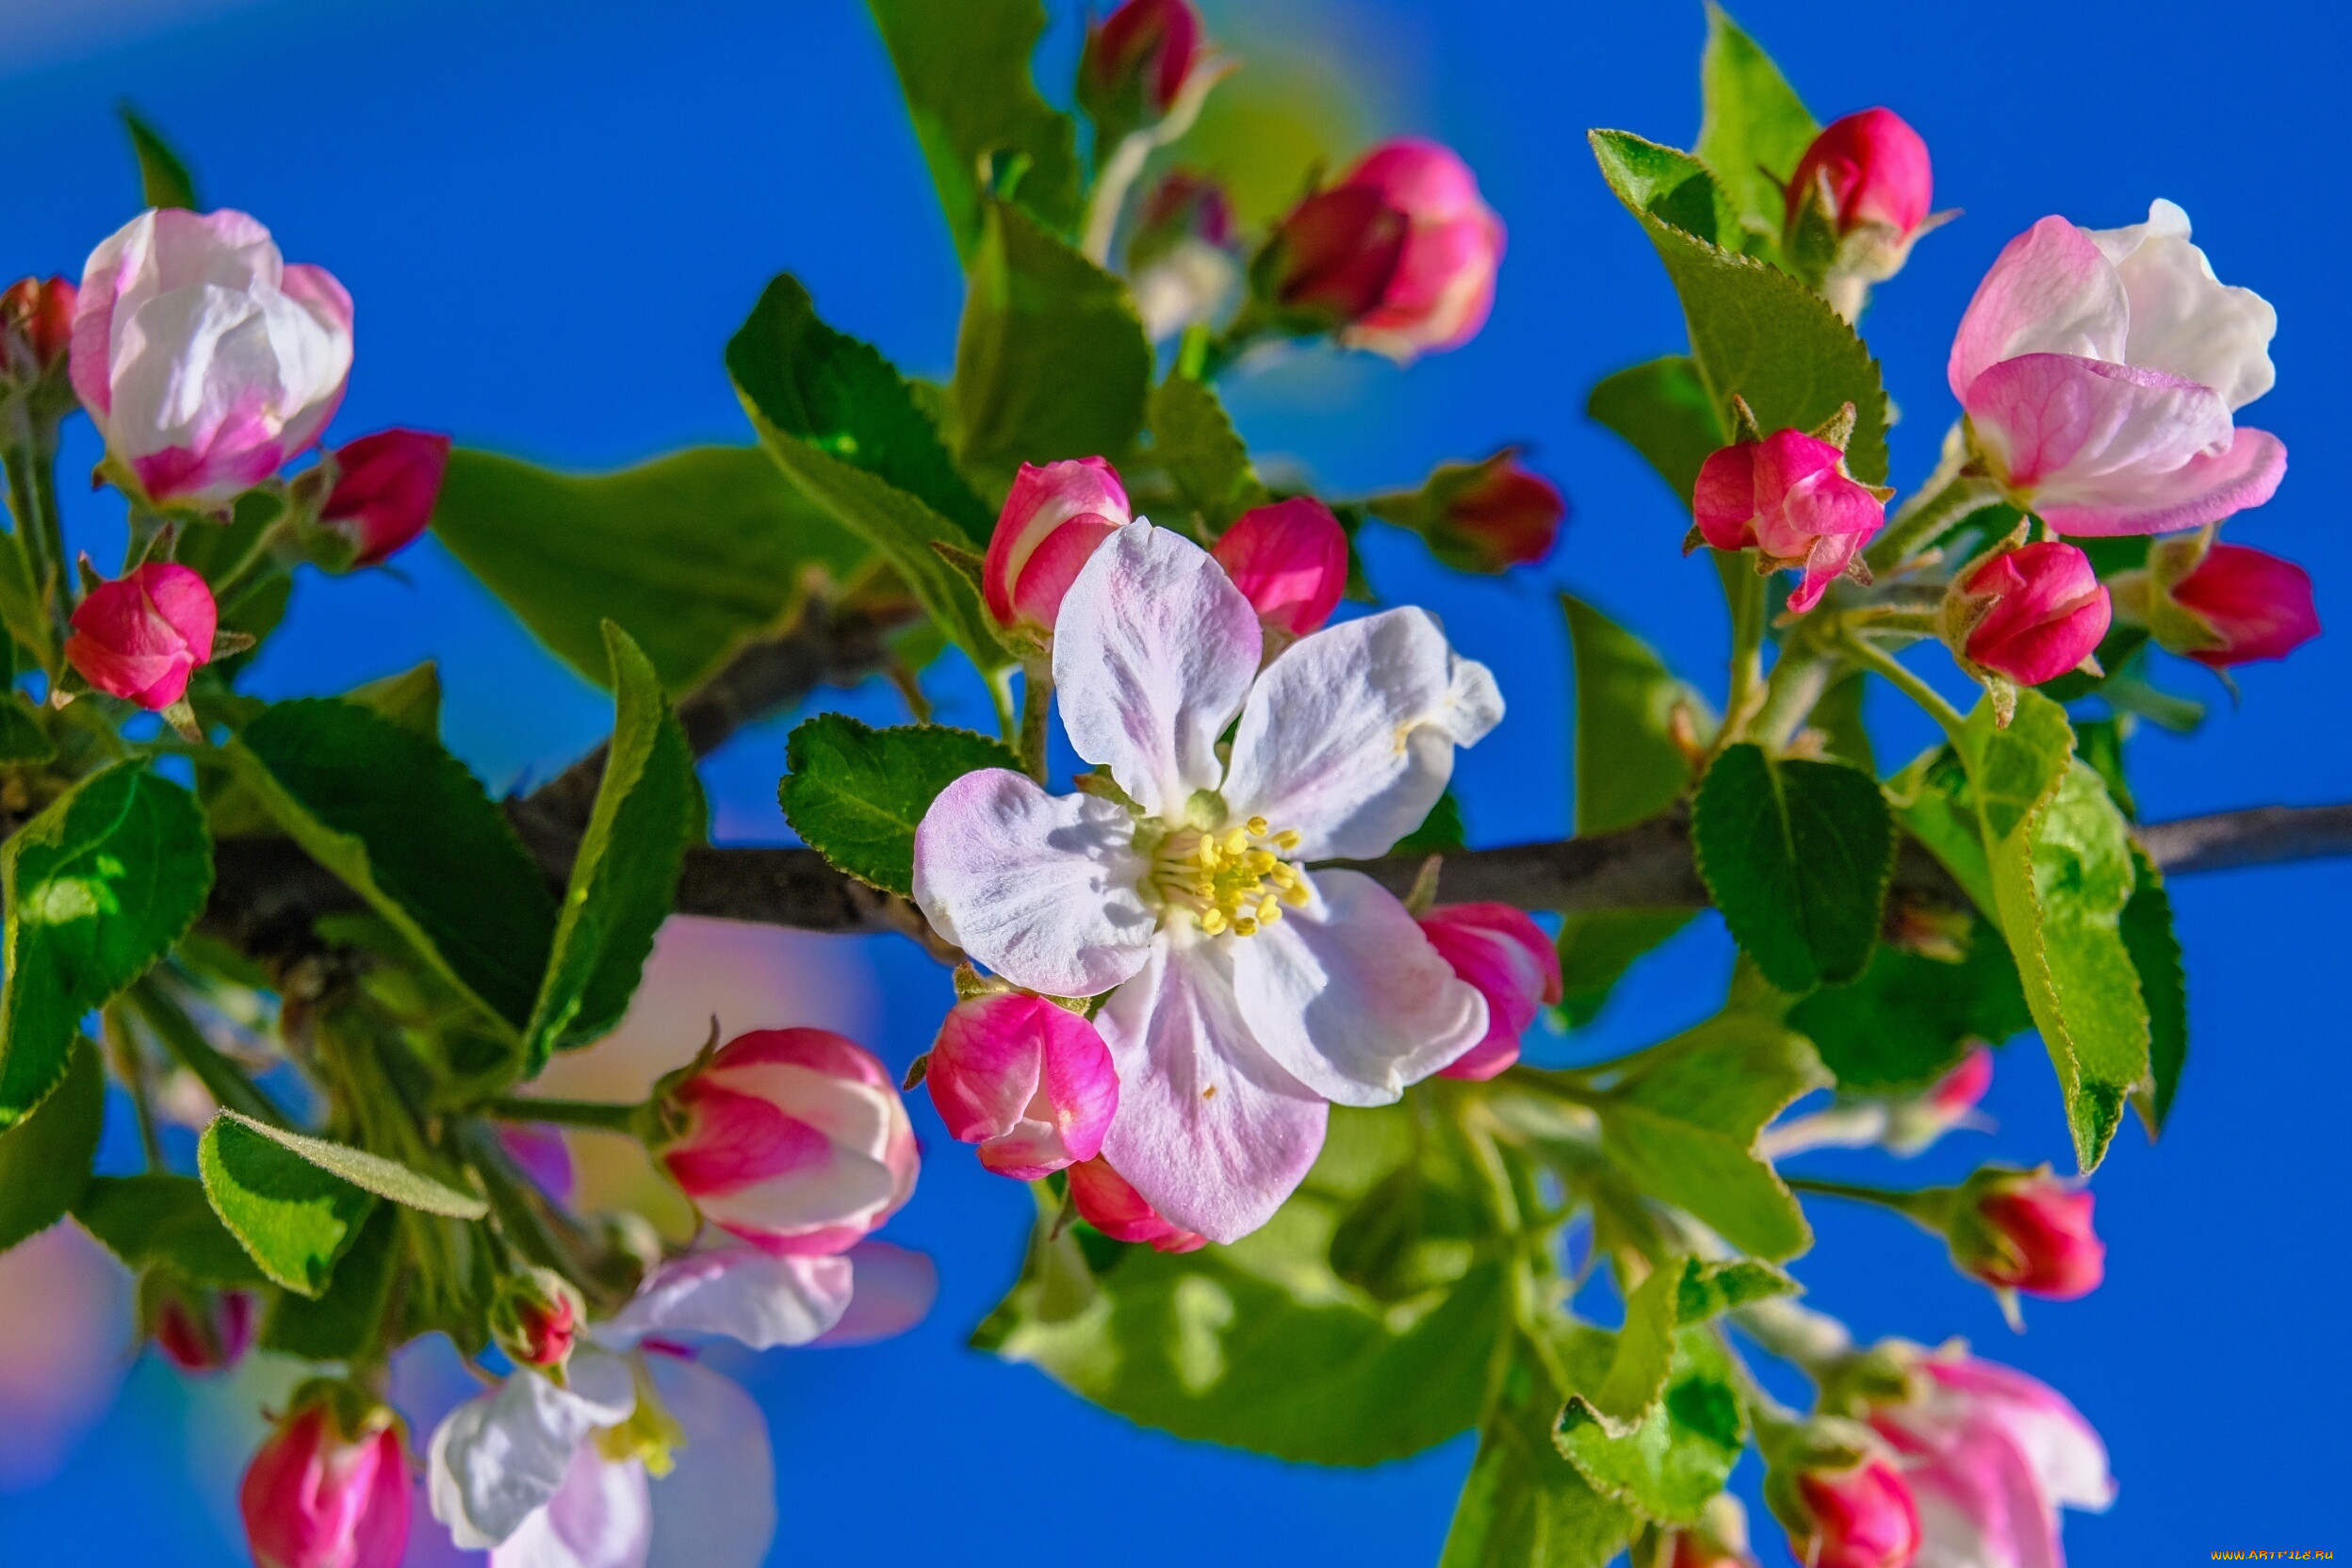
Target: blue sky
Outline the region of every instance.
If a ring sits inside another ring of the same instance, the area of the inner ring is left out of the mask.
[[[261,216],[293,258],[327,265],[358,300],[358,363],[338,433],[412,423],[547,463],[587,469],[745,433],[718,351],[774,271],[798,271],[829,318],[921,373],[949,362],[961,285],[885,58],[855,0],[718,0],[656,12],[622,0],[20,1],[0,17],[0,142],[13,149],[0,273],[68,271],[132,210],[135,183],[110,113],[125,94],[172,132],[214,200]],[[1726,643],[1710,570],[1678,556],[1678,509],[1635,457],[1580,416],[1592,380],[1682,344],[1677,309],[1644,241],[1592,172],[1582,132],[1609,124],[1687,144],[1695,131],[1698,6],[1585,8],[1462,0],[1264,0],[1211,23],[1246,57],[1316,38],[1364,134],[1429,133],[1462,149],[1511,229],[1495,317],[1478,343],[1411,369],[1316,355],[1236,386],[1231,400],[1250,437],[1347,493],[1413,481],[1431,464],[1524,438],[1576,506],[1563,547],[1544,566],[1502,583],[1441,577],[1406,539],[1375,544],[1375,580],[1431,607],[1504,680],[1511,717],[1462,765],[1469,825],[1482,843],[1557,835],[1568,823],[1564,646],[1550,595],[1566,586],[1609,607],[1714,689]],[[2022,1339],[1903,1221],[1823,1205],[1803,1280],[1863,1335],[1963,1336],[2066,1390],[2110,1439],[2123,1495],[2109,1516],[2068,1519],[2072,1562],[2141,1568],[2232,1547],[2346,1547],[2346,1347],[2332,1322],[2351,1282],[2338,1149],[2352,1007],[2332,985],[2348,876],[2341,863],[2181,881],[2174,890],[2191,971],[2192,1058],[2164,1147],[2126,1132],[2097,1184],[2109,1282],[2084,1302],[2032,1307]],[[2052,210],[2099,227],[2139,220],[2155,195],[2181,202],[2221,274],[2278,306],[2278,388],[2245,416],[2285,439],[2294,466],[2278,500],[2231,532],[2311,567],[2326,622],[2352,628],[2352,548],[2335,498],[2352,488],[2336,381],[2352,350],[2340,261],[2352,242],[2334,172],[2347,24],[2337,8],[1990,1],[1968,10],[1755,1],[1739,10],[1822,117],[1885,102],[1924,133],[1956,223],[1930,237],[1863,323],[1900,406],[1895,482],[1918,479],[1952,415],[1943,351],[1975,280],[2006,238]],[[1370,1473],[1316,1472],[1142,1433],[961,1344],[1017,1266],[1026,1196],[980,1171],[917,1104],[930,1156],[920,1195],[890,1233],[937,1256],[945,1284],[933,1320],[905,1340],[865,1351],[771,1356],[745,1370],[775,1429],[784,1519],[774,1562],[1012,1564],[1069,1547],[1115,1562],[1433,1561],[1469,1451],[1464,1443]],[[268,694],[335,691],[433,656],[443,662],[450,742],[495,788],[548,772],[590,743],[610,711],[430,542],[389,575],[306,584],[253,679]],[[0,1498],[0,1533],[33,1561],[233,1563],[219,1461],[189,1471],[217,1416],[150,1365],[56,1482]],[[2185,665],[2175,679],[2215,704],[2202,736],[2133,742],[2134,781],[2148,815],[2352,795],[2352,746],[2338,720],[2352,658],[2337,635],[2245,676],[2242,706]],[[1729,950],[1711,918],[1645,965],[1579,1052],[1638,1046],[1711,1004]],[[2064,1161],[2051,1074],[2030,1041],[2004,1054],[1991,1104],[2000,1135],[1954,1140],[1905,1174],[1953,1178],[1984,1158]],[[908,948],[846,943],[879,982],[874,1043],[896,1065],[923,1047],[947,995],[944,976]],[[773,840],[782,722],[746,732],[707,766],[724,835]],[[106,498],[76,498],[71,525],[102,561],[121,530]],[[1925,742],[1924,720],[1889,710],[1883,757]],[[1054,73],[1075,54],[1073,8],[1054,5]],[[869,690],[845,705],[888,715],[892,699]],[[67,473],[96,457],[83,425]],[[1820,1173],[1886,1170],[1821,1156]]]

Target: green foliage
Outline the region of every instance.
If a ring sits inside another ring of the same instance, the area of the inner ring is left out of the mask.
[[[1876,940],[1894,845],[1891,818],[1875,782],[1867,775],[1837,763],[1771,758],[1753,743],[1725,747],[1707,773],[1693,812],[1692,834],[1699,870],[1734,936],[1775,988],[1799,995],[1822,983],[1843,984],[1863,972]]]
[[[2000,922],[2018,967],[2026,1000],[2058,1072],[2079,1165],[2085,1173],[2097,1168],[2119,1121],[2124,1100],[2149,1074],[2150,1017],[2119,922],[2136,883],[2128,829],[2096,773],[2073,759],[2073,738],[2061,708],[2035,693],[2025,692],[2007,728],[1996,727],[1988,699],[1977,705],[1958,741],[1974,787]]]
[[[436,662],[430,660],[404,672],[366,683],[345,694],[345,699],[370,709],[401,727],[438,743],[440,735],[441,685]]]
[[[1418,826],[1392,848],[1391,853],[1396,855],[1448,853],[1467,847],[1466,827],[1457,797],[1448,789],[1439,798]]]
[[[567,476],[496,454],[463,449],[452,450],[433,518],[433,532],[554,652],[586,679],[601,685],[610,675],[600,625],[612,619],[636,638],[671,693],[689,691],[708,678],[742,645],[790,620],[800,607],[811,568],[839,583],[858,574],[873,551],[792,484],[756,448],[691,448],[616,473]]]
[[[8,692],[0,694],[0,763],[44,762],[56,758],[56,748],[29,702],[21,693]]]
[[[1785,212],[1783,189],[1820,127],[1769,56],[1717,5],[1708,0],[1708,40],[1702,59],[1703,115],[1695,154],[1715,175],[1738,219],[1743,242],[1739,248],[1768,256],[1776,255]]]
[[[868,0],[898,74],[919,141],[928,163],[959,254],[968,264],[983,235],[984,170],[991,160],[1017,162],[1022,170],[1013,187],[1014,198],[1052,230],[1067,232],[1075,226],[1081,207],[1074,122],[1041,99],[1032,80],[1029,61],[1047,20],[1038,0]]]
[[[289,1291],[276,1294],[260,1326],[256,1343],[263,1348],[320,1361],[353,1360],[365,1352],[382,1331],[391,1283],[400,1256],[400,1211],[392,1204],[376,1204],[323,1292],[316,1299]]]
[[[1588,396],[1585,414],[1633,445],[1689,508],[1698,473],[1707,457],[1726,443],[1715,404],[1694,360],[1686,355],[1669,355],[1613,373],[1595,384]]]
[[[136,765],[120,764],[91,776],[49,805],[0,847],[0,887],[5,887],[7,976],[0,997],[0,1128],[9,1127],[30,1113],[65,1076],[82,1017],[109,1001],[167,953],[203,907],[212,881],[211,845],[201,814],[188,792]]]
[[[1271,498],[1255,472],[1246,445],[1237,434],[1213,387],[1180,375],[1170,377],[1152,392],[1148,407],[1153,459],[1163,467],[1186,505],[1202,520],[1207,537],[1215,537],[1246,511]]]
[[[1638,1513],[1596,1491],[1554,1443],[1554,1429],[1565,1393],[1555,1382],[1544,1357],[1523,1337],[1501,1380],[1499,1395],[1485,1417],[1476,1458],[1459,1501],[1439,1568],[1602,1568],[1617,1557],[1642,1526]]]
[[[1674,1352],[1674,1336],[1678,1319],[1679,1270],[1655,1266],[1625,1298],[1625,1315],[1604,1372],[1598,1377],[1576,1380],[1580,1392],[1569,1401],[1572,1412],[1581,1412],[1585,1421],[1602,1426],[1610,1436],[1628,1436],[1658,1405]]]
[[[1674,1296],[1676,1324],[1684,1329],[1703,1323],[1727,1311],[1757,1301],[1798,1294],[1800,1288],[1788,1275],[1772,1265],[1746,1259],[1707,1263],[1695,1258],[1686,1258],[1676,1282]]]
[[[129,138],[140,174],[143,205],[148,207],[202,210],[194,181],[188,167],[154,126],[127,104],[119,104],[117,113]]]
[[[2149,1018],[2149,1081],[2133,1091],[2133,1101],[2152,1135],[2161,1134],[2169,1115],[2187,1054],[2188,1033],[2185,974],[2169,899],[2159,869],[2135,841],[2132,847],[2136,877],[2134,889],[2120,916],[2119,931],[2137,975]]]
[[[150,1172],[130,1177],[92,1177],[73,1208],[74,1218],[134,1272],[155,1266],[165,1266],[192,1282],[227,1288],[262,1286],[268,1280],[213,1209],[198,1178]]]
[[[617,710],[603,777],[572,872],[541,988],[525,1032],[526,1072],[535,1073],[552,1051],[588,1045],[616,1027],[633,994],[657,930],[670,912],[685,851],[704,831],[705,805],[691,749],[651,664],[624,630],[608,621],[603,629],[610,654]]]
[[[251,724],[227,748],[232,766],[285,831],[369,904],[442,979],[475,1004],[486,1021],[509,1036],[528,1024],[553,939],[557,912],[537,868],[504,816],[462,764],[434,743],[367,708],[341,699],[302,699],[277,704]]]
[[[1680,296],[1690,331],[1692,354],[1724,430],[1730,427],[1729,398],[1744,397],[1765,431],[1816,428],[1852,401],[1857,422],[1846,453],[1852,472],[1865,483],[1881,483],[1886,475],[1886,404],[1878,367],[1854,331],[1821,298],[1793,277],[1718,244],[1717,214],[1727,203],[1706,167],[1687,155],[1619,131],[1595,131],[1591,139],[1606,179],[1647,231]]]
[[[206,1131],[206,1137],[240,1152],[250,1133],[367,1192],[422,1212],[461,1219],[480,1219],[489,1212],[485,1201],[473,1194],[459,1191],[394,1161],[351,1145],[309,1136],[226,1109]],[[243,1169],[246,1163],[239,1152],[233,1163]]]
[[[937,793],[966,773],[987,768],[1021,769],[1018,757],[999,743],[970,731],[930,725],[874,729],[844,715],[828,713],[805,721],[788,738],[786,775],[779,791],[783,811],[793,831],[838,867],[863,881],[904,896],[911,893],[914,832]]]
[[[1658,1331],[1643,1324],[1642,1363],[1656,1371],[1654,1396],[1629,1429],[1619,1429],[1580,1394],[1568,1399],[1556,1434],[1557,1445],[1596,1492],[1663,1524],[1697,1524],[1707,1502],[1722,1490],[1747,1440],[1747,1424],[1728,1356],[1713,1331],[1700,1327]],[[1607,1349],[1607,1334],[1581,1328],[1569,1339],[1563,1354],[1572,1381],[1587,1378]],[[1627,1328],[1618,1335],[1607,1380],[1615,1377],[1636,1332],[1633,1303],[1628,1303]],[[1651,1287],[1646,1280],[1635,1300]]]
[[[0,530],[0,628],[28,649],[47,649],[53,646],[53,629],[34,579],[22,538],[14,531]]]
[[[1847,986],[1824,988],[1801,1000],[1788,1014],[1788,1024],[1807,1036],[1842,1089],[1871,1094],[1906,1093],[1929,1086],[1958,1064],[1973,1042],[2000,1043],[2034,1025],[2014,963],[1997,924],[1977,915],[1961,961],[1948,962],[1891,945],[1881,945],[1862,976]]]
[[[75,1040],[63,1081],[31,1114],[0,1135],[0,1252],[46,1229],[70,1211],[90,1180],[103,1126],[106,1102],[105,1075],[95,1049],[86,1037]]]
[[[199,1141],[198,1163],[204,1192],[222,1222],[270,1281],[314,1299],[326,1289],[335,1263],[356,1235],[376,1199],[342,1175],[263,1132],[261,1125],[223,1114],[208,1126]]]
[[[970,580],[932,548],[938,543],[966,550],[986,546],[994,518],[956,472],[935,431],[894,369],[870,346],[833,330],[817,317],[807,290],[788,273],[771,282],[751,316],[727,345],[726,365],[768,453],[807,497],[874,548],[914,593],[949,638],[986,671],[1006,662]]]
[[[1949,871],[1980,910],[1990,917],[1997,913],[1983,828],[1975,809],[1975,790],[1955,749],[1946,743],[1924,752],[1886,786],[1885,793],[1897,821]]]
[[[1615,986],[1637,960],[1660,946],[1690,923],[1699,911],[1690,909],[1627,909],[1563,914],[1555,945],[1562,971],[1561,1016],[1570,1028],[1584,1028],[1599,1016]]]
[[[961,426],[959,451],[966,467],[1007,484],[1020,465],[1102,454],[1122,461],[1142,430],[1154,357],[1125,284],[1049,233],[1016,206],[990,199],[985,203],[982,244],[971,260],[969,286],[957,346],[954,394]]]
[[[1728,1013],[1635,1057],[1622,1078],[1597,1102],[1605,1154],[1637,1185],[1709,1224],[1735,1247],[1766,1260],[1779,1261],[1805,1251],[1812,1239],[1800,1207],[1772,1168],[1754,1153],[1757,1133],[1796,1098],[1829,1082],[1809,1042],[1763,1018]]]
[[[1463,1243],[1453,1245],[1450,1277],[1407,1302],[1389,1307],[1339,1279],[1329,1263],[1339,1222],[1415,1148],[1409,1109],[1365,1111],[1333,1108],[1325,1151],[1299,1190],[1265,1228],[1234,1244],[1175,1256],[1129,1247],[1105,1272],[1055,1288],[1037,1260],[973,1340],[1008,1360],[1033,1364],[1079,1395],[1149,1427],[1301,1462],[1360,1466],[1417,1452],[1474,1425],[1511,1305],[1504,1263]]]

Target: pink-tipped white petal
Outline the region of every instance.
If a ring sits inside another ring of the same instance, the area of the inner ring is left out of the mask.
[[[1051,796],[1026,776],[1004,770],[983,770],[959,778],[935,799],[915,835],[914,898],[938,931],[987,967],[1026,988],[1057,995],[1093,995],[1111,988],[1139,969],[1155,923],[1136,890],[1147,868],[1134,849],[1134,819],[1119,805],[1087,795]]]
[[[2117,1494],[2105,1445],[2095,1429],[2065,1396],[2028,1375],[1994,1363],[1971,1359],[1955,1362],[1935,1360],[1924,1368],[1942,1388],[1979,1406],[2009,1433],[2028,1458],[2052,1503],[2095,1511],[2105,1510]]]
[[[575,1450],[562,1486],[548,1502],[527,1517],[512,1535],[491,1552],[490,1568],[645,1568],[652,1542],[653,1519],[649,1481],[643,1462],[633,1460],[612,1462],[600,1454],[593,1443],[582,1443]]]
[[[2061,354],[2118,363],[2125,357],[2131,308],[2121,281],[2090,235],[2059,216],[2046,217],[2008,244],[1978,287],[1956,334],[1948,365],[1948,379],[1954,396],[1966,402],[1971,385],[1988,369],[2003,361],[2029,354]]]
[[[596,1331],[596,1338],[617,1348],[630,1348],[648,1335],[714,1334],[727,1336],[754,1349],[808,1344],[830,1331],[842,1317],[852,1298],[853,1278],[851,1260],[841,1256],[774,1256],[751,1247],[729,1246],[676,1259],[658,1269],[621,1310]]]
[[[767,1559],[777,1527],[776,1488],[772,1450],[765,1419],[754,1399],[731,1380],[694,1362],[655,1354],[646,1358],[658,1395],[685,1433],[674,1470],[652,1483],[654,1529],[646,1568],[759,1568]]]

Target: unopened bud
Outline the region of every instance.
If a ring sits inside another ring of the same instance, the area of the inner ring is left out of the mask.
[[[1102,1157],[1099,1157],[1068,1167],[1069,1197],[1081,1218],[1115,1240],[1149,1245],[1161,1253],[1191,1252],[1206,1245],[1206,1237],[1176,1226],[1160,1216]]]
[[[162,710],[180,701],[195,669],[212,660],[219,614],[210,588],[195,570],[173,563],[148,563],[121,579],[97,584],[70,618],[74,632],[63,649],[68,660],[90,686],[152,710]]]
[[[1128,499],[1117,470],[1102,457],[1091,457],[1021,467],[998,520],[983,564],[983,597],[995,625],[1041,645],[1050,641],[1063,597],[1097,545],[1132,520]]]
[[[1492,1079],[1519,1059],[1523,1033],[1532,1024],[1542,1005],[1560,1001],[1563,978],[1555,942],[1522,910],[1501,904],[1440,905],[1419,920],[1423,933],[1462,980],[1476,988],[1488,1003],[1489,1028],[1485,1036],[1441,1071],[1443,1076],[1472,1080]]]
[[[1346,584],[1348,558],[1348,537],[1330,509],[1313,497],[1299,497],[1246,511],[1218,539],[1211,551],[1270,630],[1293,639],[1321,629],[1335,610]]]
[[[2216,669],[2283,657],[2321,631],[2311,580],[2300,565],[2247,547],[2210,542],[2210,531],[2152,542],[2147,570],[2117,579],[2118,606],[2149,628],[2161,645]]]
[[[150,1269],[139,1279],[139,1306],[141,1328],[166,1360],[182,1373],[205,1374],[234,1369],[253,1342],[256,1315],[255,1298],[247,1291],[217,1288],[184,1281],[159,1267]]]
[[[2001,551],[1973,567],[1948,594],[1939,613],[1943,633],[1965,668],[1981,679],[1986,671],[2026,686],[2038,685],[2070,672],[2088,661],[2110,627],[2113,610],[2110,595],[2086,554],[2073,545],[2046,540]]]
[[[1703,464],[1694,487],[1693,507],[1697,536],[1718,550],[1756,549],[1763,568],[1798,568],[1803,577],[1787,602],[1793,612],[1809,611],[1835,580],[1856,569],[1863,546],[1885,524],[1884,497],[1847,474],[1842,449],[1832,442],[1792,430],[1783,430],[1757,440],[1742,441],[1714,452]]]
[[[1171,112],[1200,57],[1202,30],[1200,16],[1186,0],[1127,0],[1090,28],[1082,53],[1078,80],[1078,101],[1094,121],[1105,150],[1130,132],[1155,124]]]
[[[930,1054],[924,1081],[951,1137],[976,1145],[983,1167],[1014,1179],[1034,1180],[1097,1155],[1118,1103],[1119,1083],[1108,1050],[1091,1021],[1042,997],[1005,991],[959,1002],[948,1014]]]
[[[501,1277],[490,1314],[490,1328],[501,1348],[518,1364],[546,1371],[559,1382],[578,1336],[585,1326],[586,1306],[577,1288],[552,1269],[537,1267]]]
[[[1933,185],[1929,150],[1914,129],[1891,111],[1880,106],[1846,116],[1824,128],[1803,155],[1786,190],[1787,220],[1783,244],[1800,273],[1818,282],[1848,320],[1857,314],[1870,286],[1894,276],[1904,264],[1914,240],[1930,226]]]
[[[415,540],[427,527],[439,493],[451,443],[446,435],[393,428],[358,438],[335,451],[337,479],[320,512],[320,523],[345,536],[351,546],[353,566],[376,566]]]
[[[2046,1168],[2033,1172],[1988,1167],[1973,1175],[1959,1190],[1946,1233],[1955,1264],[1964,1272],[1994,1287],[2058,1299],[2078,1298],[2099,1286],[2103,1278],[2104,1246],[2092,1229],[2093,1195],[2052,1178]]]

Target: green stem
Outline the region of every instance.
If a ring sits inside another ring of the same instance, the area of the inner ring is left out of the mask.
[[[285,516],[261,531],[243,557],[225,574],[215,588],[215,598],[223,621],[233,615],[238,607],[282,566],[276,552],[281,542],[292,533],[292,524]]]
[[[1054,688],[1052,667],[1045,659],[1034,659],[1023,663],[1024,680],[1018,750],[1027,773],[1040,785],[1046,783],[1049,726]]]
[[[1967,719],[1939,694],[1900,662],[1858,636],[1846,636],[1840,642],[1847,654],[1886,678],[1916,701],[1943,727],[1949,737],[1957,743]]]
[[[155,1173],[168,1169],[155,1116],[144,1058],[129,1030],[119,1003],[104,1008],[100,1014],[101,1032],[113,1061],[113,1069],[131,1097],[147,1169]]]
[[[177,1062],[193,1073],[219,1104],[281,1128],[293,1128],[292,1120],[237,1066],[210,1044],[176,1003],[150,977],[135,983],[125,997],[165,1050]]]
[[[633,1134],[643,1105],[537,1097],[499,1097],[479,1107],[484,1114],[503,1120],[532,1121]]]
[[[1987,478],[1964,472],[1954,475],[1939,488],[1919,497],[1900,511],[1885,531],[1865,552],[1865,561],[1873,572],[1884,573],[1933,543],[1953,523],[1977,508],[2000,500],[2001,490]]]
[[[35,514],[48,565],[56,577],[47,596],[60,645],[70,631],[71,606],[65,598],[70,583],[56,482],[56,466],[58,439],[58,420],[54,416],[44,416],[34,419],[32,481]]]
[[[1762,682],[1761,650],[1765,634],[1766,580],[1755,572],[1750,559],[1745,551],[1714,551],[1715,559],[1731,619],[1733,639],[1724,734],[1738,734]]]
[[[1154,147],[1154,139],[1149,131],[1137,131],[1121,137],[1097,175],[1087,207],[1081,249],[1086,257],[1100,267],[1106,267],[1118,224],[1128,195]]]
[[[1775,752],[1785,747],[1822,695],[1838,669],[1838,656],[1816,649],[1801,634],[1790,637],[1774,665],[1756,713],[1743,728],[1743,736]]]
[[[1846,1199],[1893,1210],[1925,1228],[1939,1234],[1945,1232],[1956,1188],[1945,1187],[1908,1191],[1796,1176],[1784,1176],[1784,1181],[1794,1191]]]

